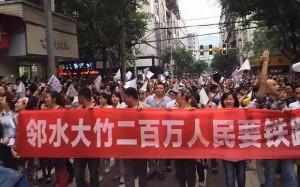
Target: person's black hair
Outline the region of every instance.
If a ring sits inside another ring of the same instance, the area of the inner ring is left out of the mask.
[[[166,85],[162,82],[158,82],[157,81],[156,86],[158,85],[162,85],[165,89],[166,87]]]
[[[55,91],[48,91],[47,94],[48,94],[53,98],[51,99],[55,99],[55,102],[56,104],[64,107],[65,106],[65,102],[63,96],[59,93]]]
[[[211,84],[210,87],[210,92],[211,92],[216,89],[218,88],[218,86],[213,84]]]
[[[102,97],[106,100],[108,105],[111,105],[112,104],[111,99],[111,95],[106,93],[101,93],[99,96],[99,98]]]
[[[298,88],[300,88],[300,84],[296,84],[295,89],[296,90]]]
[[[187,89],[180,89],[178,93],[176,94],[180,93],[180,95],[183,99],[184,97],[184,99],[187,103],[191,98],[192,96],[189,90]]]
[[[234,92],[228,91],[230,92],[227,92],[223,93],[222,97],[221,98],[221,102],[222,108],[225,108],[224,100],[229,96],[231,95],[233,97],[234,101],[234,107],[237,108],[239,107],[239,102],[237,96]]]
[[[37,108],[38,106],[38,102],[39,102],[37,97],[33,96],[32,96],[28,98],[28,100],[27,104],[25,108],[27,110],[33,110]],[[40,109],[39,107],[38,109]]]
[[[285,84],[285,88],[287,86],[291,86],[291,87],[294,93],[295,91],[295,85],[291,83],[290,84],[289,82]]]
[[[78,92],[78,96],[81,97],[82,97],[87,100],[91,100],[92,96],[92,94],[89,88],[85,87],[81,88]]]
[[[10,110],[14,111],[15,109],[15,104],[17,100],[13,95],[7,95],[5,96],[5,100],[8,104],[8,108],[9,106]]]
[[[242,89],[241,87],[237,87],[236,89],[235,87],[235,93],[239,93]]]
[[[192,95],[197,102],[198,104],[200,101],[200,95],[195,93],[196,92],[192,92]]]
[[[114,95],[120,99],[120,104],[122,101],[122,100],[121,96],[119,92],[114,92],[111,94],[111,98],[113,94]]]
[[[123,91],[124,95],[131,97],[132,97],[136,100],[138,100],[138,91],[134,88],[130,87],[128,88]]]
[[[259,90],[259,85],[255,85],[257,86],[254,86],[252,90],[254,92],[252,93],[257,93]]]

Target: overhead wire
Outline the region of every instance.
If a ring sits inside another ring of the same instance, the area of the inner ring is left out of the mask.
[[[136,44],[150,43],[155,42],[165,41],[174,40],[178,40],[182,39],[189,38],[189,36],[186,36],[182,37],[174,38],[170,38],[159,40],[154,40],[150,41],[152,40],[148,41],[142,40],[140,42],[136,42]],[[203,34],[193,35],[193,37],[205,36],[217,34],[225,33],[225,31],[221,32],[219,32],[209,33]],[[251,29],[260,28],[263,26],[256,26],[254,27],[250,27],[238,29],[231,30],[233,31],[237,31]]]
[[[189,19],[183,19],[181,20],[185,22],[188,21],[195,21],[209,19],[215,18],[219,18],[221,16],[214,16],[210,17],[199,18]],[[146,25],[154,25],[158,23],[156,23],[149,23]],[[174,21],[169,21],[171,22],[162,22],[165,23],[174,23]]]
[[[209,26],[222,25],[226,25],[231,24],[242,23],[246,21],[234,21],[236,22],[232,22],[216,23],[206,24],[190,25],[185,26],[173,27],[163,27],[151,28],[147,30],[149,31],[156,30],[171,29],[189,28],[192,27],[204,27]]]

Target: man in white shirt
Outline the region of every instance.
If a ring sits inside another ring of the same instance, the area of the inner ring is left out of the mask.
[[[297,101],[290,104],[289,103],[289,108],[293,110],[298,109],[300,108],[300,101],[299,103],[300,99],[300,85],[298,86],[297,86],[295,90],[295,94],[297,98]]]
[[[166,108],[168,102],[172,101],[172,99],[170,97],[166,96],[165,95],[166,88],[164,83],[160,82],[158,82],[155,87],[155,95],[151,95],[146,98],[144,102],[144,103],[148,105],[152,108],[158,108],[163,109],[161,108]],[[165,178],[164,172],[165,170],[166,162],[165,164],[166,159],[150,159],[148,160],[149,170],[148,177],[149,181],[151,179],[157,174],[159,180],[164,180]]]
[[[297,101],[289,104],[289,108],[292,110],[295,110],[300,108],[300,101],[299,103],[300,99],[300,85],[298,85],[295,90],[295,95],[297,99]],[[299,183],[300,185],[300,176],[299,178],[300,174],[300,165],[297,166],[298,184]]]

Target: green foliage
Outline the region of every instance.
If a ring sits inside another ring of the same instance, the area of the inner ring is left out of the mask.
[[[151,15],[136,11],[143,4],[147,3],[147,0],[56,0],[56,11],[71,17],[77,21],[77,26],[78,42],[80,57],[81,59],[94,60],[103,60],[104,62],[108,61],[112,67],[118,65],[120,56],[120,50],[121,28],[124,27],[125,33],[125,43],[127,50],[132,46],[132,42],[140,40],[144,35],[147,28],[147,21]],[[106,69],[106,63],[104,63],[104,69]],[[130,58],[129,53],[125,56]]]
[[[203,74],[204,72],[208,70],[208,65],[205,61],[199,60],[195,62],[194,61],[193,67],[194,65],[193,72],[194,74],[198,74],[199,75]]]
[[[254,53],[255,56],[260,56],[265,49],[269,49],[271,52],[277,49],[281,45],[281,41],[279,40],[280,36],[274,37],[277,33],[278,32],[273,29],[269,29],[265,27],[264,27],[254,30],[253,43],[251,47],[251,48]]]
[[[238,61],[237,60],[237,50],[233,49],[228,50],[228,55],[223,55],[220,53],[216,53],[213,59],[212,60],[211,66],[212,70],[219,72],[222,76],[229,77],[236,68],[240,65]]]
[[[271,33],[274,39],[279,42],[277,48],[281,48],[281,50],[292,62],[296,62],[300,56],[299,50],[300,50],[300,0],[237,0],[220,0],[220,4],[222,5],[224,13],[233,15],[239,17],[245,18],[249,15],[251,20],[256,21],[262,21],[258,26],[265,26],[268,30],[266,34],[268,35]]]
[[[178,48],[172,50],[172,56],[174,61],[177,68],[177,72],[180,76],[181,75],[184,73],[192,73],[192,72],[194,68],[193,63],[194,65],[194,59],[192,53],[184,48]],[[171,49],[169,49],[162,55],[162,59],[163,63],[168,64],[170,63],[171,57]]]

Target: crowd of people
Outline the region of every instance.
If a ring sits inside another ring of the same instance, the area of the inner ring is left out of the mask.
[[[0,166],[0,184],[8,184],[4,186],[36,186],[41,182],[52,183],[54,179],[51,171],[55,169],[55,183],[61,187],[65,187],[75,179],[76,185],[80,187],[89,186],[96,187],[100,186],[105,173],[110,172],[110,158],[79,158],[75,159],[55,158],[19,158],[17,149],[19,145],[15,145],[16,131],[18,124],[18,113],[23,110],[52,110],[66,108],[134,108],[140,109],[145,108],[157,108],[171,110],[193,110],[209,108],[252,108],[289,111],[300,108],[300,85],[296,77],[286,74],[268,75],[269,54],[267,50],[263,53],[261,74],[257,75],[246,73],[238,81],[232,77],[228,78],[222,78],[217,74],[201,75],[201,82],[198,77],[159,80],[152,79],[146,80],[148,89],[141,89],[145,81],[138,82],[137,88],[131,87],[127,88],[119,81],[108,83],[102,83],[98,90],[94,82],[89,83],[86,79],[74,79],[70,77],[62,79],[63,90],[59,93],[50,89],[44,81],[36,79],[25,80],[19,77],[15,83],[8,83],[12,76],[0,80],[0,127],[1,132],[0,159],[2,166]],[[125,187],[135,187],[135,177],[138,177],[140,187],[146,187],[148,181],[156,177],[160,180],[164,180],[166,172],[174,170],[180,187],[195,187],[197,174],[200,187],[205,186],[205,179],[204,170],[207,166],[207,160],[203,158],[187,159],[133,159],[115,159],[115,163],[118,173],[113,179],[125,183]],[[262,160],[255,160],[257,173],[262,187],[275,187],[275,175],[282,175],[284,186],[293,187],[298,186],[297,176],[294,171],[295,163],[293,159],[264,159]],[[221,160],[225,171],[227,187],[235,187],[237,182],[238,187],[245,187],[247,166],[251,161],[243,159],[238,160],[228,159]],[[72,82],[78,93],[76,97],[69,97],[66,93],[67,89]],[[209,102],[201,103],[200,92],[203,87],[209,97]],[[26,87],[25,96],[21,95],[17,90],[21,81]],[[218,174],[217,163],[216,159],[212,159],[211,163],[213,174]],[[38,178],[37,173],[41,169],[42,177]],[[175,168],[172,168],[172,161],[175,161]]]

